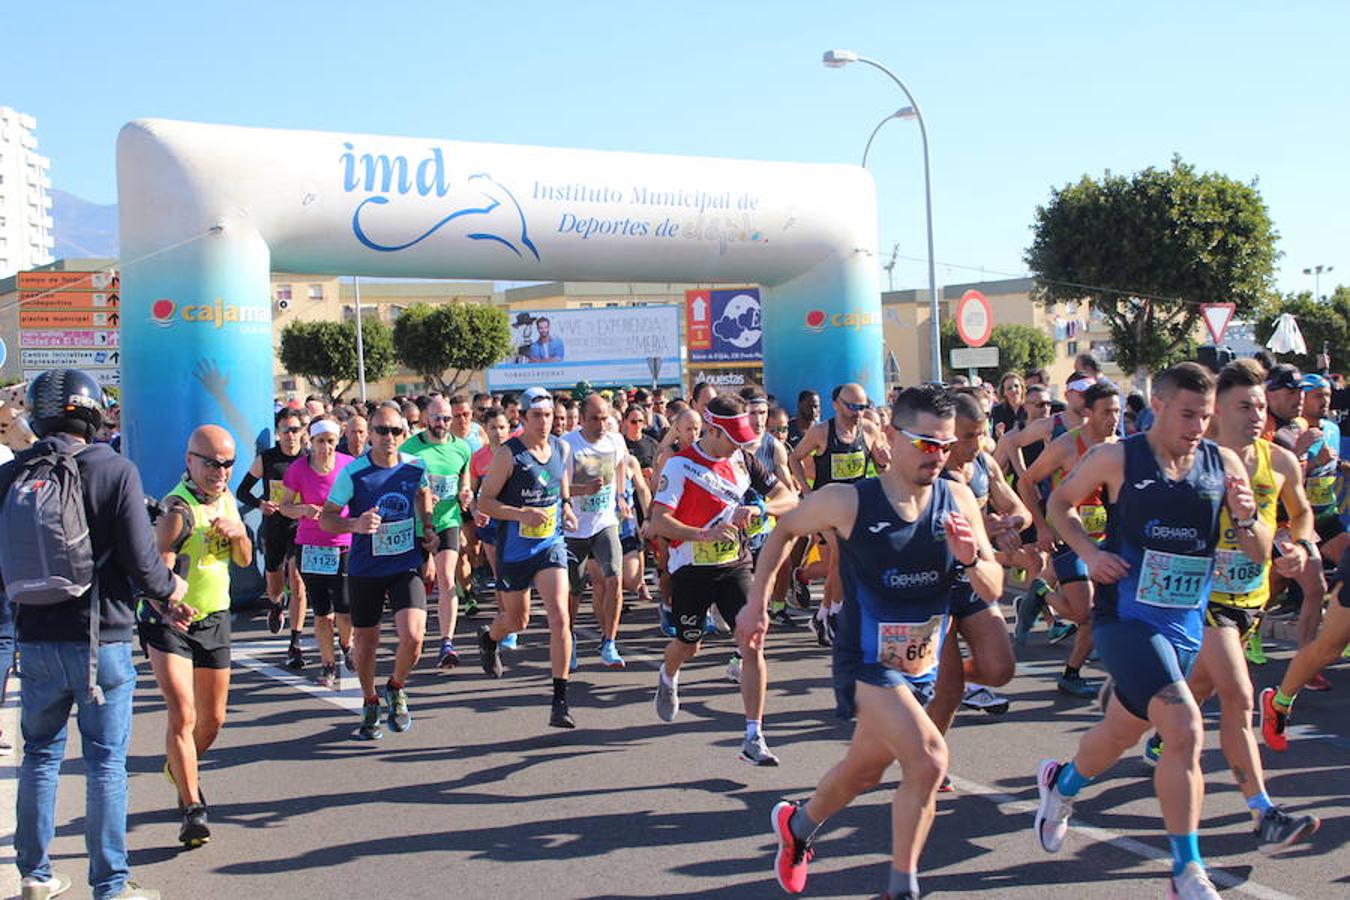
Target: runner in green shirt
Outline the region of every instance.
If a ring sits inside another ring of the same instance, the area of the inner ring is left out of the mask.
[[[459,610],[459,598],[455,584],[463,507],[467,507],[471,499],[468,469],[471,452],[469,443],[450,432],[452,418],[450,406],[444,398],[436,397],[426,407],[424,418],[427,428],[404,443],[400,451],[420,457],[426,466],[432,493],[437,500],[432,519],[438,538],[436,561],[438,589],[438,622],[442,637],[438,665],[441,669],[454,669],[458,664],[458,656],[452,643]]]

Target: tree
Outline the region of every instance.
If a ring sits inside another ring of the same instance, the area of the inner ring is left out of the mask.
[[[358,377],[355,320],[341,323],[330,321],[293,321],[284,328],[281,336],[280,359],[288,373],[305,378],[332,402],[352,387]],[[368,382],[381,380],[394,369],[394,356],[392,338],[389,329],[379,320],[368,317],[362,321],[365,375]]]
[[[1258,342],[1264,345],[1272,334],[1279,315],[1286,312],[1294,314],[1308,349],[1307,355],[1281,355],[1282,360],[1292,362],[1305,371],[1318,371],[1316,356],[1322,353],[1324,346],[1330,354],[1330,371],[1343,371],[1350,366],[1350,288],[1339,286],[1326,303],[1315,301],[1310,292],[1287,296],[1269,307],[1255,320],[1254,329]]]
[[[1024,259],[1038,278],[1040,300],[1086,299],[1107,318],[1121,368],[1142,375],[1177,362],[1187,353],[1200,316],[1200,302],[1234,301],[1239,316],[1254,312],[1273,295],[1273,267],[1277,235],[1255,184],[1245,184],[1216,173],[1199,173],[1176,157],[1168,169],[1149,168],[1128,178],[1106,172],[1099,182],[1088,177],[1052,192],[1048,205],[1036,208],[1033,242]]]
[[[405,366],[421,375],[437,390],[452,395],[466,387],[473,373],[488,368],[511,354],[511,335],[507,313],[500,308],[479,304],[454,303],[440,305],[416,304],[406,309],[396,322],[393,331],[393,344],[399,359]]]
[[[1033,327],[1019,324],[1006,324],[995,326],[986,345],[999,348],[999,363],[997,370],[981,371],[981,378],[992,381],[1001,373],[1011,371],[1023,373],[1028,369],[1049,366],[1055,359],[1055,343],[1050,336]],[[964,346],[959,336],[953,318],[942,322],[941,333],[942,346],[948,350]],[[949,365],[950,359],[949,355],[943,361],[944,378],[948,378],[953,374],[965,374],[964,370],[954,370]]]

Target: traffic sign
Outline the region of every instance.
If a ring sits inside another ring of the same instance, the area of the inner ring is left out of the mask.
[[[999,364],[999,347],[966,348],[953,348],[950,352],[950,366],[954,369],[966,369],[997,368]]]
[[[1215,344],[1220,344],[1235,311],[1235,303],[1231,302],[1209,303],[1201,304],[1202,316]]]
[[[102,386],[120,386],[120,369],[112,368],[91,368],[86,371]],[[29,382],[48,370],[39,368],[35,369],[24,368],[23,373],[23,379]]]
[[[956,323],[958,334],[964,343],[969,347],[975,348],[982,347],[990,338],[994,323],[991,304],[983,294],[975,290],[967,290],[958,302],[956,310]]]
[[[120,332],[115,330],[20,330],[20,346],[26,348],[84,348],[119,347]]]
[[[121,315],[116,309],[106,310],[32,310],[24,308],[20,310],[20,328],[25,329],[64,328],[117,328]]]
[[[120,363],[120,351],[116,349],[107,350],[91,349],[22,349],[20,353],[23,367],[48,369],[55,368],[84,368],[117,367]]]
[[[18,273],[18,290],[23,291],[119,291],[121,282],[116,271],[101,270],[99,271],[30,271]]]
[[[116,308],[121,304],[118,293],[77,291],[56,291],[52,292],[32,291],[21,291],[19,298],[20,306],[24,309],[101,309]]]

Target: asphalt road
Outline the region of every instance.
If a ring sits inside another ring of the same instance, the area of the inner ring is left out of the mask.
[[[652,607],[633,607],[619,641],[630,665],[622,672],[598,668],[595,635],[584,636],[573,691],[575,732],[548,729],[547,633],[538,617],[498,682],[478,670],[472,620],[460,624],[465,666],[449,676],[433,672],[426,657],[409,686],[415,728],[372,744],[353,740],[359,700],[352,677],[340,695],[279,669],[285,639],[267,635],[259,618],[236,623],[237,657],[227,726],[202,767],[214,839],[196,851],[180,849],[174,792],[161,775],[164,708],[143,662],[130,760],[130,835],[134,878],[175,898],[411,897],[690,898],[782,896],[772,877],[768,811],[779,798],[803,798],[844,750],[850,727],[834,719],[826,656],[805,630],[772,634],[766,733],[783,767],[757,770],[736,759],[742,726],[738,691],[723,675],[730,639],[714,638],[681,677],[683,711],[673,725],[657,721],[651,705],[661,639]],[[1036,764],[1044,756],[1066,756],[1096,715],[1085,704],[1055,694],[1053,674],[1067,649],[1049,647],[1037,633],[1009,690],[1014,706],[1003,718],[963,710],[951,735],[952,774],[959,790],[943,797],[921,867],[925,895],[1023,898],[1165,897],[1166,846],[1147,768],[1136,758],[1127,759],[1082,795],[1069,843],[1057,857],[1041,852],[1030,830]],[[1220,755],[1212,726],[1204,756],[1207,790],[1201,847],[1225,896],[1269,899],[1350,897],[1350,664],[1329,671],[1335,690],[1300,697],[1294,745],[1282,756],[1264,751],[1271,794],[1292,811],[1314,811],[1324,823],[1312,842],[1275,859],[1257,854],[1247,812]],[[872,897],[880,892],[887,871],[891,782],[859,798],[820,838],[805,897]],[[73,737],[63,773],[53,857],[78,882],[70,897],[84,897],[83,790],[77,743]],[[1279,678],[1291,648],[1276,644],[1271,663],[1255,673],[1262,686]],[[390,665],[391,634],[381,655],[381,679]],[[582,629],[594,625],[583,608]]]

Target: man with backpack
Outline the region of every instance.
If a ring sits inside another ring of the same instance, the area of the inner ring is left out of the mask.
[[[160,893],[130,883],[125,839],[127,794],[126,761],[136,675],[130,651],[137,594],[174,608],[187,592],[186,582],[174,575],[157,554],[140,477],[132,463],[105,444],[91,443],[103,423],[103,391],[93,377],[77,369],[45,371],[28,386],[31,424],[40,441],[0,469],[0,578],[17,609],[17,634],[24,672],[21,684],[24,757],[19,776],[15,846],[24,900],[41,900],[67,891],[72,880],[53,871],[47,849],[55,831],[55,802],[71,706],[77,706],[87,788],[86,837],[92,895],[97,900],[158,900]]]

